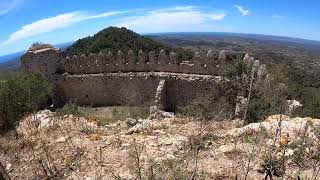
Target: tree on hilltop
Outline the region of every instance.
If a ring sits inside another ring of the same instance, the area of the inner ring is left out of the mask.
[[[180,59],[191,59],[193,52],[189,51],[179,48],[174,47],[160,43],[144,36],[142,36],[126,28],[109,27],[109,28],[104,29],[97,33],[93,36],[91,36],[77,40],[74,44],[67,48],[65,52],[67,56],[86,54],[103,52],[101,53],[108,53],[110,50],[114,55],[120,50],[125,54],[131,49],[136,55],[140,49],[145,52],[156,51],[158,54],[162,48],[167,52],[173,51],[177,53]]]

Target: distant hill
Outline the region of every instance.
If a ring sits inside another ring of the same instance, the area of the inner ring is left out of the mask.
[[[173,51],[178,54],[179,58],[186,59],[190,59],[194,54],[190,51],[184,50],[184,49],[165,44],[140,35],[132,31],[125,28],[111,27],[104,29],[93,36],[80,39],[73,44],[73,45],[66,49],[65,54],[69,56],[74,55],[86,54],[103,52],[104,53],[108,53],[110,50],[114,55],[120,50],[126,54],[131,48],[136,55],[140,49],[146,52],[153,51],[160,52],[161,49],[164,49],[167,53]]]
[[[0,72],[14,71],[18,71],[20,68],[20,58],[23,54],[26,51],[22,51],[20,52],[19,52],[3,56],[0,56]]]
[[[228,39],[234,38],[245,39],[249,39],[265,41],[274,41],[294,44],[295,46],[313,48],[320,48],[320,41],[296,38],[279,36],[255,34],[235,33],[219,32],[175,32],[171,33],[154,33],[147,35],[152,38],[157,37],[168,37],[175,38],[173,37],[180,38],[187,38],[187,37],[195,40],[198,39],[202,39],[204,38],[209,41],[216,37],[217,40],[222,38],[227,40]],[[210,38],[208,39],[205,38]]]
[[[2,56],[0,56],[0,63],[4,63],[10,61],[18,59],[23,55],[25,51],[22,51],[18,52]]]
[[[0,72],[16,71],[19,71],[21,65],[20,58],[19,56],[17,59],[11,60],[6,62],[0,63]]]
[[[293,78],[300,85],[311,87],[320,87],[320,41],[315,41],[295,38],[252,34],[228,33],[222,33],[210,32],[198,33],[194,32],[190,33],[184,32],[186,33],[170,33],[150,34],[149,37],[157,41],[172,45],[177,46],[194,51],[205,52],[209,49],[218,51],[228,49],[226,50],[244,51],[252,54],[255,58],[260,60],[260,62],[268,65],[273,64],[282,64],[287,66],[290,71],[292,71]]]

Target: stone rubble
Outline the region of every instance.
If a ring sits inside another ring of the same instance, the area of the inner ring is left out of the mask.
[[[281,121],[282,134],[288,135],[289,146],[293,145],[301,136],[303,130],[307,133],[306,137],[315,142],[319,142],[317,131],[320,126],[320,120],[309,118],[293,118],[283,115],[277,115],[271,116],[261,123],[253,123],[238,129],[239,120],[213,122],[208,126],[203,126],[203,122],[192,119],[184,119],[173,116],[164,115],[162,119],[128,119],[100,126],[97,120],[69,115],[59,116],[55,113],[46,110],[24,118],[20,123],[17,129],[19,139],[13,136],[1,137],[0,141],[3,149],[8,149],[6,154],[0,151],[0,162],[6,166],[12,179],[44,179],[45,175],[38,161],[44,162],[51,169],[55,166],[58,170],[60,175],[59,179],[116,179],[115,177],[130,179],[136,179],[131,166],[135,163],[131,155],[134,148],[141,149],[141,156],[142,170],[145,175],[149,166],[154,162],[158,168],[163,167],[166,163],[171,162],[175,168],[184,167],[182,171],[186,174],[193,171],[193,161],[192,149],[197,146],[198,152],[198,162],[199,172],[204,173],[204,179],[213,179],[221,177],[225,179],[234,179],[236,172],[240,176],[244,170],[241,165],[246,165],[245,153],[256,153],[256,149],[262,148],[263,152],[273,145],[274,136]],[[300,172],[306,177],[311,177],[312,171],[300,169],[293,165],[291,159],[298,151],[293,148],[289,148],[284,151],[288,161],[285,179],[296,178],[294,172]],[[256,154],[248,177],[252,179],[262,179],[264,175],[258,172],[262,161],[262,154]],[[269,134],[258,144],[252,143],[250,139],[265,133]],[[168,173],[163,172],[156,175],[161,179],[168,179]],[[308,147],[308,151],[313,152],[315,147]],[[34,146],[26,146],[25,143],[32,143]],[[276,155],[281,157],[282,153]]]

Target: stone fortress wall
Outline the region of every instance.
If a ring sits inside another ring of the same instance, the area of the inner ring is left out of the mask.
[[[174,111],[178,108],[187,105],[200,96],[208,94],[214,90],[221,79],[216,77],[205,75],[185,75],[174,73],[170,73],[156,72],[152,73],[148,72],[138,72],[136,73],[118,73],[96,74],[68,75],[63,75],[58,82],[60,88],[68,100],[74,101],[82,105],[105,106],[123,105],[134,106],[150,106],[154,105],[156,95],[156,91],[160,81],[164,79],[165,83],[161,93],[161,101],[159,105],[163,110],[170,111]]]
[[[21,57],[21,61],[22,69],[26,72],[38,72],[42,73],[45,77],[52,81],[54,77],[57,73],[63,69],[62,64],[62,60],[64,59],[60,50],[56,48],[46,48],[42,49],[33,51],[29,51],[26,53]]]
[[[40,50],[28,52],[22,57],[22,63],[23,69],[27,72],[41,72],[55,85],[54,102],[57,105],[72,101],[82,105],[105,106],[115,105],[144,106],[150,106],[155,105],[164,110],[169,111],[175,111],[179,108],[189,104],[198,98],[206,95],[215,90],[221,79],[218,75],[221,65],[227,63],[231,56],[241,55],[247,63],[253,63],[254,59],[247,54],[241,52],[221,51],[218,55],[214,55],[210,50],[203,59],[198,52],[191,61],[181,61],[177,59],[177,54],[172,52],[167,55],[163,49],[157,57],[153,51],[146,53],[140,51],[136,57],[131,50],[125,57],[120,50],[115,57],[110,52],[106,55],[102,54],[94,54],[69,57],[64,58],[61,51],[57,49],[44,49]],[[262,72],[265,66],[260,66],[256,60],[254,66]]]
[[[91,54],[87,56],[86,55],[67,57],[63,60],[64,64],[65,71],[71,74],[88,74],[103,73],[126,72],[169,72],[191,74],[198,74],[217,75],[219,70],[218,66],[227,62],[228,56],[234,55],[233,56],[237,55],[244,56],[244,53],[239,52],[221,51],[217,57],[210,49],[204,58],[197,51],[194,55],[193,59],[190,61],[183,61],[179,59],[176,53],[172,52],[168,54],[162,49],[157,57],[154,51],[150,51],[149,53],[144,53],[141,49],[137,56],[130,49],[126,55],[125,55],[120,51],[115,55],[109,51],[109,54]]]

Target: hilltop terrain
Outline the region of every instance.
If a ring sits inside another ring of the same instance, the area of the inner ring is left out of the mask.
[[[17,136],[13,133],[4,137],[0,137],[1,147],[0,155],[2,162],[13,179],[49,179],[53,178],[64,179],[179,179],[262,179],[268,175],[275,179],[296,179],[318,179],[320,170],[319,157],[320,120],[308,118],[293,118],[283,115],[277,115],[271,116],[261,123],[255,123],[239,128],[240,120],[232,120],[223,121],[217,116],[215,121],[201,121],[193,119],[185,119],[173,117],[162,119],[130,119],[102,125],[94,119],[68,115],[61,115],[46,110],[24,118],[17,128]]]
[[[174,47],[170,45],[166,45],[160,42],[155,41],[151,39],[140,35],[130,30],[123,28],[110,27],[100,31],[93,36],[80,39],[72,45],[66,49],[65,53],[70,56],[75,55],[88,54],[93,53],[97,53],[101,52],[107,54],[110,50],[114,55],[120,50],[126,54],[130,49],[136,54],[141,50],[145,52],[154,51],[158,54],[162,48],[167,52],[173,51],[177,53],[180,58],[185,59],[191,59],[193,54],[192,52],[178,47]]]
[[[298,179],[318,179],[320,171],[320,119],[320,106],[319,85],[313,82],[317,73],[318,63],[311,63],[300,68],[301,63],[287,45],[260,40],[231,38],[197,37],[201,41],[193,43],[193,37],[178,37],[184,42],[164,36],[143,37],[127,29],[110,27],[99,32],[95,35],[78,41],[64,51],[47,44],[35,43],[22,58],[23,69],[33,73],[10,73],[0,77],[0,125],[4,130],[0,140],[0,166],[0,175],[7,171],[13,179],[197,179]],[[130,49],[134,50],[123,58],[120,52],[118,58],[105,56],[106,51],[116,53],[119,49],[125,53]],[[299,79],[295,79],[300,72],[310,72],[312,79],[307,79],[305,75]],[[138,52],[141,48],[145,52],[166,49],[158,54]],[[262,59],[263,64],[253,58],[254,52],[260,54],[255,59]],[[55,106],[60,98],[64,98],[61,107]],[[177,53],[184,60],[192,60],[177,62]],[[307,57],[317,56],[310,51]],[[200,52],[189,57],[192,51]],[[287,54],[283,52],[285,48],[289,49]],[[295,99],[302,100],[303,106]],[[294,49],[304,48],[297,45]],[[224,47],[222,51],[217,46]],[[75,54],[79,56],[67,57]],[[43,110],[47,108],[55,111]]]

